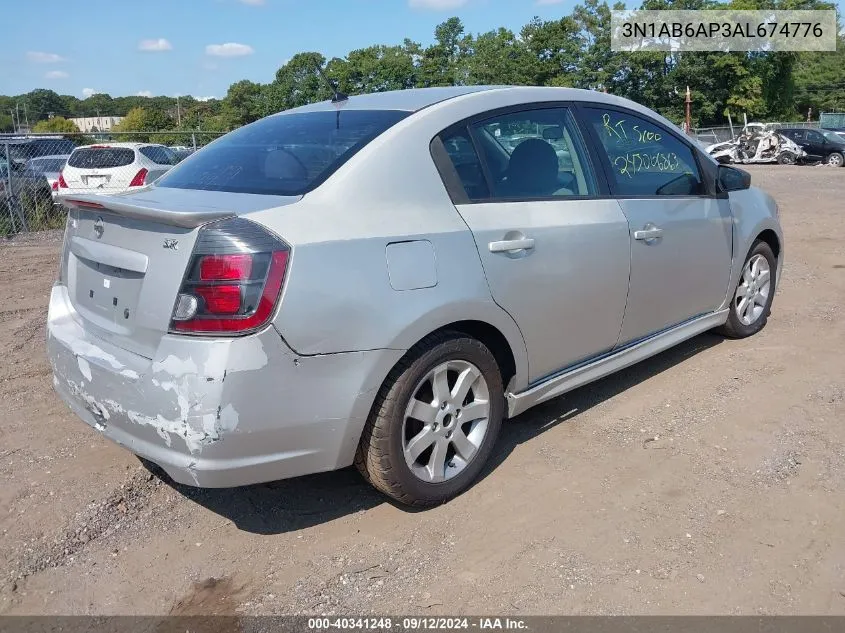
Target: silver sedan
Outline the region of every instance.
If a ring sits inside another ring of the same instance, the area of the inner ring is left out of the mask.
[[[741,170],[719,165],[669,121],[634,102],[601,93],[564,88],[457,87],[411,90],[334,99],[273,115],[233,131],[185,159],[159,180],[127,195],[64,198],[69,211],[60,274],[50,297],[47,347],[57,392],[86,423],[133,452],[159,465],[177,482],[204,487],[230,487],[355,466],[375,487],[403,503],[423,506],[445,502],[471,485],[491,455],[503,420],[714,328],[733,338],[754,335],[766,325],[783,262],[783,240],[776,203]]]

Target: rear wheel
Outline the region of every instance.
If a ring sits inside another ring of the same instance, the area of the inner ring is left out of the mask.
[[[777,162],[780,164],[791,165],[796,163],[796,156],[789,152],[782,152],[778,157]]]
[[[758,239],[753,245],[747,257],[731,303],[728,319],[720,332],[731,338],[744,338],[755,334],[765,327],[774,297],[775,281],[777,262],[770,245]]]
[[[457,332],[447,332],[430,336],[413,348],[391,373],[378,395],[358,448],[355,463],[361,473],[377,489],[396,500],[409,505],[428,506],[445,502],[463,492],[477,477],[491,453],[498,435],[504,413],[504,401],[501,375],[495,359],[489,349],[479,341]]]
[[[845,163],[845,158],[842,153],[834,152],[827,156],[827,164],[838,167],[842,167]]]

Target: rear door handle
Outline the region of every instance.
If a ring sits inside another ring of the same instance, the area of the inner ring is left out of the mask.
[[[641,230],[634,232],[633,236],[635,240],[651,241],[662,237],[663,233],[663,229],[657,227],[652,224],[648,224]]]
[[[521,239],[516,239],[490,242],[488,245],[489,251],[492,253],[507,252],[533,249],[535,245],[535,240],[531,238],[523,238]]]

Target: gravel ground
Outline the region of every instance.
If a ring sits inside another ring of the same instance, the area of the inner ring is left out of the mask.
[[[845,614],[845,428],[845,326],[842,312],[845,305],[845,169],[769,166],[751,168],[754,180],[778,199],[787,240],[784,276],[767,329],[754,338],[732,342],[708,333],[627,370],[533,410],[506,425],[490,467],[477,485],[449,505],[416,513],[387,503],[350,470],[234,490],[196,490],[175,485],[145,470],[132,455],[106,441],[73,416],[53,392],[43,345],[47,297],[55,274],[61,235],[60,230],[0,240],[0,467],[0,493],[0,614],[279,614],[284,613],[561,614]]]

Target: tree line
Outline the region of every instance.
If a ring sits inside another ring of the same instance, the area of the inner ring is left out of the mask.
[[[744,113],[751,119],[794,120],[845,109],[845,39],[839,34],[837,52],[822,53],[613,52],[610,45],[610,9],[624,9],[622,2],[611,6],[604,0],[585,0],[568,15],[556,20],[533,19],[517,32],[504,28],[477,34],[468,33],[459,17],[450,18],[436,27],[433,42],[426,46],[408,39],[397,45],[379,44],[349,52],[346,56],[328,59],[318,52],[300,52],[278,69],[273,80],[265,84],[244,80],[232,84],[224,98],[201,101],[188,96],[179,99],[168,97],[113,97],[98,93],[82,99],[42,89],[14,97],[0,97],[0,131],[12,131],[11,111],[25,103],[27,118],[46,131],[68,132],[63,122],[47,120],[80,116],[126,116],[121,128],[127,131],[194,130],[227,131],[272,113],[331,97],[332,85],[349,94],[432,86],[494,84],[565,86],[604,91],[635,100],[680,124],[684,116],[684,95],[687,85],[692,90],[692,126],[724,125],[729,114],[737,121]],[[642,9],[837,9],[833,3],[816,0],[644,0]]]

